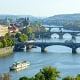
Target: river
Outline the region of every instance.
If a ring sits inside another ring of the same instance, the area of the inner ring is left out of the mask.
[[[31,51],[27,52],[15,52],[11,55],[7,57],[3,58],[0,58],[0,73],[4,73],[8,72],[10,73],[11,79],[12,80],[18,80],[20,77],[25,76],[29,76],[27,77],[31,76],[29,77],[34,76],[38,71],[39,73],[39,70],[45,66],[49,66],[49,65],[53,67],[55,67],[61,72],[60,74],[62,77],[70,75],[70,76],[74,76],[78,74],[79,72],[80,74],[80,49],[77,49],[78,54],[77,52],[77,54],[73,54],[71,53],[71,49],[67,47],[61,46],[55,45],[57,46],[53,46],[47,47],[47,53],[41,53],[40,49],[39,47],[35,48],[34,47]],[[24,60],[30,61],[31,65],[26,69],[18,72],[9,72],[9,68],[15,61],[21,61]],[[60,40],[63,41],[66,39],[70,39],[71,36],[67,34],[65,35],[64,36],[64,40]],[[54,40],[53,38],[55,37],[53,35],[52,39],[46,41],[51,41],[55,40],[53,41],[58,41],[58,39]],[[77,38],[77,42],[80,42],[80,38],[78,36]],[[37,41],[39,41],[38,39]]]

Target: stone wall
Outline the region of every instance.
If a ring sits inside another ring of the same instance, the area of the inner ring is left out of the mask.
[[[11,54],[12,52],[13,54],[13,47],[7,47],[3,48],[0,48],[0,57],[6,56]]]

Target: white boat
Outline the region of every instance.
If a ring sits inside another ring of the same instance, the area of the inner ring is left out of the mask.
[[[10,71],[14,71],[12,70],[17,71],[18,71],[22,70],[26,68],[30,65],[30,62],[26,61],[21,61],[23,62],[18,62],[12,63],[14,64],[10,67]]]

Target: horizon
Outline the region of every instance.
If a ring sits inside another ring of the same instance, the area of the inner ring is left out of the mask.
[[[33,0],[35,1],[31,0],[25,0],[27,1],[23,0],[12,0],[14,1],[10,0],[5,0],[7,1],[3,0],[0,0],[0,15],[31,15],[37,17],[47,17],[56,15],[65,14],[79,14],[80,12],[80,3],[79,5],[80,1],[80,0],[75,1],[73,0],[66,0],[68,1],[64,0],[57,0],[55,1],[56,0],[51,1],[53,0],[46,0],[48,1],[44,0]]]
[[[80,15],[80,13],[73,13],[69,14],[65,13],[66,14],[58,14],[47,16],[37,16],[24,14],[0,14],[0,16],[29,16],[39,18],[43,18],[55,16],[62,15]]]

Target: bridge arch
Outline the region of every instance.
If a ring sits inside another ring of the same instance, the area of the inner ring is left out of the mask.
[[[51,52],[59,52],[57,53],[61,52],[59,53],[63,52],[61,53],[65,52],[63,53],[68,52],[72,51],[73,50],[69,47],[60,45],[54,45],[46,47],[46,51],[47,50]]]
[[[80,33],[75,34],[78,36],[80,36]]]
[[[41,48],[41,52],[45,52],[45,49],[50,46],[64,46],[70,48],[72,48],[72,46],[65,44],[67,45],[63,44],[58,44],[60,45],[56,44],[50,44],[46,45],[36,45],[36,46]]]
[[[59,38],[59,35],[56,33],[55,33],[51,35],[51,38]]]
[[[72,39],[72,35],[68,33],[64,33],[66,34],[63,34],[63,38],[66,39],[67,38],[68,39]]]

